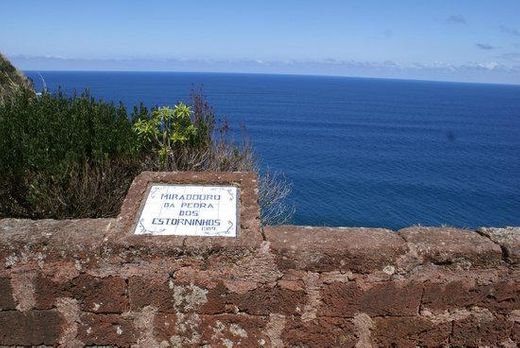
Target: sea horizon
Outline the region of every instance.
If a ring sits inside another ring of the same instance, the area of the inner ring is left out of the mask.
[[[276,73],[254,72],[242,72],[202,71],[187,71],[165,70],[132,70],[102,69],[41,69],[37,70],[31,69],[21,69],[25,74],[29,74],[45,72],[51,72],[64,73],[68,72],[75,73],[151,73],[193,74],[229,75],[253,75],[272,76],[315,77],[324,77],[337,78],[356,79],[379,80],[401,81],[422,82],[457,84],[486,85],[511,86],[515,86],[520,87],[520,83],[509,83],[469,81],[448,80],[438,79],[439,80],[431,79],[409,78],[387,77],[356,76],[346,75],[327,74],[307,73]]]

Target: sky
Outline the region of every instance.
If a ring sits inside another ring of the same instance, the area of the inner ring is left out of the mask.
[[[0,5],[0,51],[22,70],[110,70],[230,72],[308,74],[520,84],[520,0],[304,0],[148,0],[144,1],[100,0],[79,1],[61,0],[1,0]]]

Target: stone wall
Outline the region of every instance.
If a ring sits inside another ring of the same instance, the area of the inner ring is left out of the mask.
[[[185,347],[343,347],[490,346],[516,347],[520,339],[520,229],[483,229],[478,232],[449,228],[410,227],[396,232],[384,229],[305,227],[296,226],[260,227],[254,175],[246,174],[158,174],[144,173],[133,182],[119,218],[88,220],[0,220],[0,346],[36,345],[73,347],[92,346]],[[240,237],[236,239],[217,237],[133,236],[130,228],[149,182],[193,182],[232,183],[241,186]]]

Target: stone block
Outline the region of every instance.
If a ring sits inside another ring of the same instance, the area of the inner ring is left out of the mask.
[[[39,273],[34,277],[35,307],[38,309],[51,309],[55,307],[57,299],[60,297],[66,297],[71,296],[65,290],[65,284],[56,282],[50,278],[40,273]]]
[[[511,336],[511,340],[514,342],[520,342],[520,323],[516,322],[514,323],[513,324]]]
[[[387,229],[354,228],[337,228],[290,226],[265,226],[264,232],[272,250],[276,255],[278,266],[282,269],[298,269],[316,272],[343,271],[349,271],[361,273],[368,273],[382,270],[389,266],[395,267],[398,258],[407,252],[406,243],[395,233]]]
[[[133,311],[137,311],[146,306],[153,306],[162,312],[173,313],[177,311],[174,307],[173,288],[166,279],[160,279],[148,277],[134,276],[129,278],[128,287],[128,291],[130,302],[130,306]]]
[[[507,342],[511,334],[511,331],[514,323],[502,317],[482,316],[484,317],[475,316],[471,316],[461,320],[454,321],[453,326],[453,331],[450,343],[455,346],[475,347],[490,346],[497,346],[502,342]]]
[[[9,219],[0,219],[0,249],[5,253],[24,251],[24,256],[25,262],[30,261],[42,261],[53,256],[58,256],[72,255],[76,256],[88,254],[94,250],[98,250],[104,242],[104,238],[108,228],[112,225],[115,219],[76,219],[62,220],[42,219],[38,220],[22,219]],[[16,265],[17,261],[13,259],[12,266]]]
[[[487,296],[493,293],[492,285],[479,286],[474,283],[467,280],[458,280],[447,283],[433,283],[427,282],[423,284],[425,288],[422,303],[423,307],[433,311],[442,311],[454,308],[464,308],[478,305],[484,302]]]
[[[451,323],[434,323],[426,319],[418,317],[389,317],[385,318],[374,318],[374,327],[372,333],[372,339],[375,346],[380,347],[407,347],[411,348],[420,347],[437,347],[448,346],[451,327]]]
[[[333,318],[321,317],[308,321],[304,321],[299,318],[292,317],[287,319],[281,338],[284,343],[289,347],[311,347],[315,348],[328,347],[354,347],[358,341],[358,338],[353,324],[350,320],[342,318]]]
[[[159,312],[172,313],[190,313],[195,312],[200,313],[204,313],[204,306],[208,301],[208,289],[192,284],[179,284],[171,280],[134,276],[129,279],[129,291],[130,305],[133,310],[139,310],[146,306],[151,306],[158,309]]]
[[[520,264],[520,227],[494,228],[490,228],[482,228],[478,230],[478,233],[490,239],[494,242],[500,245],[504,253],[504,256],[507,261],[513,264]]]
[[[8,277],[0,277],[0,311],[7,310],[12,310],[16,309],[16,305],[13,296],[10,280]]]
[[[455,266],[459,266],[463,268],[480,267],[493,267],[501,264],[502,260],[502,255],[500,247],[487,238],[480,235],[476,232],[453,228],[421,227],[412,227],[399,230],[399,235],[405,239],[412,249],[422,261],[440,265]]]
[[[110,276],[103,278],[83,274],[69,282],[66,287],[65,291],[71,293],[73,298],[77,299],[83,311],[102,313],[121,313],[129,309],[128,299],[126,293],[126,284],[125,280],[119,277]]]
[[[318,313],[322,316],[345,317],[353,317],[358,313],[365,313],[371,316],[408,316],[417,314],[421,299],[422,289],[422,285],[413,282],[401,281],[374,283],[365,284],[361,285],[353,281],[348,283],[340,282],[333,282],[324,286],[321,292],[321,305]]]
[[[13,346],[27,346],[50,345],[57,345],[57,341],[60,334],[62,321],[59,315],[56,311],[41,311],[35,310],[23,313],[18,311],[6,311],[0,312],[0,345]]]
[[[201,323],[201,337],[200,342],[201,346],[207,345],[214,347],[268,347],[272,346],[269,336],[266,333],[266,327],[268,322],[266,317],[252,316],[244,314],[226,314],[213,316],[204,315],[200,317]]]
[[[288,315],[300,315],[302,312],[307,300],[307,294],[303,291],[293,291],[276,286],[262,286],[262,287],[254,289],[244,294],[233,296],[237,298],[236,303],[239,310],[248,314],[265,316],[274,313]]]
[[[128,347],[136,343],[137,337],[131,318],[124,317],[116,314],[107,314],[83,313],[81,316],[81,321],[78,327],[78,340],[87,346],[94,345],[105,345],[123,347]]]
[[[153,334],[155,339],[159,342],[165,341],[171,343],[170,339],[176,335],[179,329],[177,317],[176,313],[166,313],[160,312],[155,314],[153,324]]]

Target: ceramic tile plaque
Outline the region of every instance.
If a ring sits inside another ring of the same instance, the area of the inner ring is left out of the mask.
[[[234,186],[178,185],[168,185],[158,184],[151,187],[143,207],[134,233],[138,235],[167,235],[190,236],[214,236],[237,237],[238,188]]]

